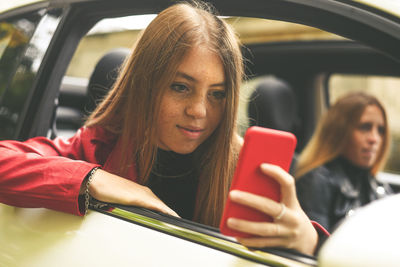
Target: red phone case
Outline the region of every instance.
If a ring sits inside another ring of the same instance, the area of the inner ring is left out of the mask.
[[[244,143],[240,153],[230,190],[236,189],[249,192],[270,198],[278,202],[280,201],[280,185],[273,179],[263,174],[260,169],[260,163],[269,163],[280,166],[284,170],[288,171],[290,166],[297,141],[295,136],[291,133],[277,130],[254,126],[248,129],[244,138]],[[223,234],[236,237],[249,237],[253,235],[232,230],[226,226],[226,220],[230,217],[239,218],[251,221],[272,221],[271,217],[254,209],[232,202],[228,197],[220,224],[220,230]]]

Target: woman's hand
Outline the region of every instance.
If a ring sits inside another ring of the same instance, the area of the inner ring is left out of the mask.
[[[129,180],[107,172],[99,168],[95,173],[89,188],[90,195],[101,201],[126,205],[131,205],[143,207],[149,209],[156,210],[171,215],[179,217],[176,213],[165,204],[147,187],[136,183]]]
[[[295,183],[294,178],[278,166],[267,164],[261,164],[260,168],[264,174],[273,178],[281,185],[281,204],[270,199],[246,192],[235,190],[231,192],[229,196],[234,202],[251,207],[269,215],[274,218],[273,222],[256,222],[243,220],[235,218],[228,218],[227,225],[232,229],[255,235],[258,237],[242,238],[237,238],[239,242],[246,246],[253,247],[283,247],[297,250],[307,254],[313,254],[318,241],[318,236],[316,231],[308,218],[301,208],[296,196]]]

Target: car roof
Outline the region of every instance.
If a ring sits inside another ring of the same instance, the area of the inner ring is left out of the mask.
[[[65,4],[76,3],[90,2],[99,1],[105,1],[103,0],[15,0],[11,1],[2,1],[0,4],[0,13],[10,10],[15,9],[34,4],[40,3],[52,6],[65,5]],[[395,0],[351,0],[359,5],[379,10],[390,14],[400,18],[400,2]],[[295,1],[289,0],[287,1],[293,2],[306,2],[303,0],[299,0]],[[333,2],[340,2],[335,0],[330,1]],[[222,1],[215,1],[218,2],[224,2]],[[281,1],[285,1],[287,0],[283,0]],[[322,0],[320,1],[326,1]]]

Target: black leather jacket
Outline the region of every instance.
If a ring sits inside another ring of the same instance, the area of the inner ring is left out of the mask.
[[[369,170],[356,167],[346,160],[342,158],[338,158],[309,172],[299,179],[296,183],[298,198],[303,209],[310,219],[319,223],[329,231],[332,232],[340,221],[346,216],[351,214],[356,209],[372,201],[392,193],[390,186],[379,182],[370,174]]]

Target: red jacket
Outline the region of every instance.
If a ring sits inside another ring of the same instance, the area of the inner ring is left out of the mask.
[[[13,206],[24,207],[43,207],[74,214],[83,215],[79,209],[78,198],[81,185],[84,179],[91,169],[97,166],[103,166],[103,169],[110,171],[118,160],[113,156],[116,147],[116,137],[99,128],[81,128],[74,136],[67,140],[60,138],[52,140],[42,137],[33,138],[24,142],[12,141],[0,141],[0,202]],[[133,167],[128,178],[134,181],[136,177],[136,172]]]
[[[93,127],[89,128],[80,128],[74,136],[67,140],[60,138],[52,140],[42,137],[33,138],[24,142],[12,141],[0,141],[0,203],[21,207],[42,207],[69,213],[80,215],[78,196],[83,180],[94,167],[101,165],[104,170],[112,172],[119,161],[115,154],[119,146],[115,136],[100,128]],[[313,221],[314,226],[320,235],[330,235],[325,229]],[[135,181],[137,176],[136,170],[134,166],[128,172],[128,179]]]

